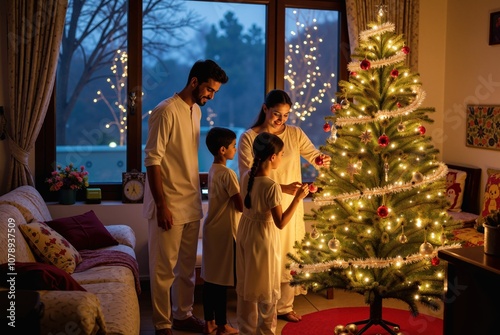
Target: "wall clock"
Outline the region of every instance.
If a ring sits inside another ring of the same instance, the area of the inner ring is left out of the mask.
[[[122,203],[142,203],[143,201],[145,185],[145,173],[136,171],[135,170],[130,172],[122,172]]]

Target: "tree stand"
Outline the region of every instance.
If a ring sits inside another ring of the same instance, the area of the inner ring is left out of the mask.
[[[399,330],[399,325],[382,319],[382,298],[378,295],[376,295],[374,301],[370,305],[370,319],[346,323],[351,324],[359,325],[366,324],[360,331],[355,334],[360,335],[362,334],[373,325],[379,325],[389,332],[390,335],[397,335],[397,333],[392,329],[388,326],[397,327]]]

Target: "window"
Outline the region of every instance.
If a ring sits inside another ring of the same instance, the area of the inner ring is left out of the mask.
[[[36,181],[43,194],[43,182],[57,163],[61,165],[84,165],[89,172],[89,180],[92,186],[101,187],[104,199],[120,199],[121,173],[132,169],[143,170],[143,149],[147,135],[147,121],[149,113],[158,103],[184,87],[191,64],[198,59],[211,58],[218,62],[229,75],[230,80],[220,91],[215,99],[202,108],[202,134],[212,126],[231,127],[238,135],[249,127],[256,118],[266,92],[273,88],[284,88],[295,102],[289,122],[300,126],[319,147],[329,135],[323,132],[324,116],[328,113],[336,92],[339,78],[345,78],[347,53],[340,50],[348,50],[347,37],[343,1],[283,0],[234,1],[130,0],[114,1],[95,0],[85,2],[69,1],[66,30],[61,50],[56,84],[52,103],[37,143]],[[200,172],[207,171],[212,160],[201,138],[200,143]],[[314,178],[311,173],[304,164],[304,178]],[[233,160],[233,167],[236,171],[237,160]]]

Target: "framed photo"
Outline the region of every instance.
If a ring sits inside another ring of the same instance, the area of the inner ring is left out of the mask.
[[[496,150],[500,150],[500,105],[467,105],[466,134],[466,146],[470,147]]]
[[[496,45],[500,44],[500,11],[496,11],[498,12],[492,12],[490,15],[490,23],[489,28],[490,26],[489,33],[489,45]]]

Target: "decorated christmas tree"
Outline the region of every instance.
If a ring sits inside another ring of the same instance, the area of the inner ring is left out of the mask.
[[[332,165],[322,168],[311,189],[319,188],[313,197],[316,207],[304,220],[313,221],[313,229],[303,240],[296,243],[296,255],[290,255],[292,262],[289,268],[294,276],[293,285],[303,285],[316,291],[332,287],[362,294],[370,308],[369,319],[357,322],[367,328],[374,324],[381,325],[393,335],[397,325],[382,319],[382,299],[398,299],[407,303],[412,314],[418,315],[418,302],[433,309],[438,309],[444,294],[444,269],[437,256],[438,249],[460,247],[447,241],[455,224],[446,212],[447,204],[445,190],[446,165],[438,160],[438,153],[426,131],[425,124],[432,122],[428,115],[435,109],[421,107],[425,97],[418,73],[412,73],[404,63],[409,51],[402,35],[396,35],[394,24],[385,21],[384,10],[380,10],[377,22],[369,25],[368,29],[360,33],[359,44],[348,66],[350,76],[348,81],[341,81],[336,103],[331,108],[332,114],[325,118],[324,130],[332,133],[321,149],[332,157]]]

